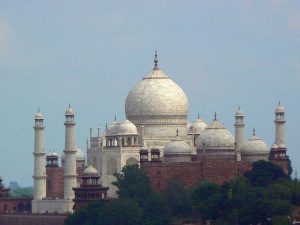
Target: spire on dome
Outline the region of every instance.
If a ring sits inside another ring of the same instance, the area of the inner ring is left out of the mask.
[[[158,67],[158,63],[157,52],[155,49],[155,53],[154,66],[154,70],[158,70],[159,68]]]
[[[214,121],[217,121],[217,113],[215,111],[214,116]]]
[[[115,115],[114,121],[117,121],[117,116]]]
[[[198,117],[196,118],[200,119],[200,116],[198,112]]]
[[[257,135],[256,134],[256,131],[254,127],[253,129],[253,136]]]

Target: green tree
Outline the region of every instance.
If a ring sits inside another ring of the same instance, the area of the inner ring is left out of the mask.
[[[221,198],[220,187],[216,184],[205,181],[203,181],[198,184],[192,191],[191,196],[193,204],[198,212],[202,219],[213,220],[218,218],[221,200]]]
[[[33,187],[26,187],[22,188],[17,188],[10,191],[9,196],[13,198],[19,198],[28,197],[32,197],[33,195]]]
[[[136,225],[141,224],[141,223],[143,212],[141,208],[138,203],[134,200],[125,198],[120,198],[110,202],[106,204],[102,211],[97,218],[97,223],[94,224],[99,225]]]
[[[293,162],[289,159],[291,158],[288,158],[288,176],[291,176],[293,172],[292,163]]]
[[[114,174],[117,180],[113,183],[118,189],[117,193],[119,198],[128,198],[137,200],[141,205],[142,205],[145,199],[150,195],[151,195],[152,191],[150,179],[148,176],[139,169],[138,165],[128,165],[124,167],[123,168],[121,172],[121,173]]]
[[[165,199],[162,195],[157,193],[153,193],[145,202],[144,206],[143,225],[167,225],[171,223],[172,217],[171,211]]]
[[[253,163],[253,167],[251,171],[245,173],[245,177],[255,186],[261,186],[265,187],[270,185],[278,180],[278,179],[283,178],[288,178],[288,176],[284,174],[283,169],[279,166],[267,161],[261,160]]]
[[[182,180],[178,179],[173,179],[168,181],[167,185],[164,191],[164,195],[170,208],[171,208],[173,216],[187,216],[191,214],[191,202],[190,197],[188,193],[184,188]]]
[[[66,225],[93,225],[97,224],[97,218],[104,208],[105,206],[105,202],[103,201],[94,201],[89,204],[88,207],[81,209],[78,211],[72,214],[67,217],[64,223]]]
[[[272,225],[292,225],[292,224],[289,220],[287,216],[278,216],[272,219]]]

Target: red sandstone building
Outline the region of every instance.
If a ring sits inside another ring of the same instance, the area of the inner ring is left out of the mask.
[[[62,155],[61,161],[62,165],[60,166],[59,167],[58,160],[58,156],[56,153],[52,152],[46,155],[46,172],[47,176],[46,189],[46,198],[53,199],[62,199],[64,194],[64,181],[63,183],[64,177],[63,178],[64,169],[64,155]],[[79,186],[81,182],[81,177],[83,173],[83,171],[85,167],[85,158],[82,152],[82,154],[81,155],[81,150],[79,150],[79,154],[77,154],[77,158],[76,163],[78,177],[77,178],[77,182]]]
[[[30,213],[31,211],[31,204],[32,198],[10,198],[9,195],[10,190],[9,188],[5,188],[3,184],[2,183],[2,179],[0,176],[0,213],[21,213],[25,212]]]
[[[244,115],[240,110],[236,111],[235,120],[236,135],[235,140],[230,133],[217,119],[216,115],[211,125],[203,127],[203,121],[199,120],[191,129],[190,134],[194,136],[193,140],[195,140],[192,148],[183,140],[178,137],[167,144],[163,151],[164,155],[161,157],[161,153],[159,149],[154,147],[149,151],[147,147],[142,147],[140,151],[140,168],[150,177],[154,191],[161,191],[166,188],[167,182],[171,179],[181,179],[185,187],[190,187],[202,180],[206,180],[220,184],[226,181],[232,180],[237,177],[242,175],[247,171],[251,170],[253,162],[260,160],[268,160],[282,167],[285,173],[288,174],[289,159],[287,155],[287,149],[285,145],[284,134],[284,108],[279,104],[275,111],[275,141],[271,149],[257,136],[254,129],[251,139],[244,141],[243,139],[244,125],[243,121]],[[195,136],[195,127],[204,128]]]
[[[107,187],[103,187],[99,182],[100,175],[99,177],[98,172],[98,171],[90,165],[83,171],[82,180],[80,187],[73,188],[74,192],[75,192],[74,207],[74,211],[78,210],[78,209],[86,207],[90,202],[98,200],[107,200],[107,192],[109,188]]]

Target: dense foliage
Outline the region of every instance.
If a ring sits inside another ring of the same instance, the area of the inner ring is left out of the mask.
[[[97,202],[91,204],[86,208],[78,211],[67,218],[65,222],[66,225],[142,225],[166,225],[170,224],[172,215],[164,196],[158,193],[153,192],[151,186],[150,179],[141,171],[137,165],[131,165],[123,168],[121,173],[115,175],[116,177],[116,181],[112,183],[118,188],[118,198],[105,203]]]
[[[291,211],[293,205],[300,205],[300,182],[297,180],[292,180],[284,174],[281,168],[269,162],[259,161],[253,164],[253,169],[245,174],[245,177],[240,177],[232,181],[218,185],[207,181],[203,181],[190,190],[185,189],[181,180],[170,180],[164,192],[160,194],[152,191],[150,180],[138,167],[134,165],[124,167],[121,173],[116,174],[116,180],[113,184],[117,186],[119,198],[108,202],[97,202],[91,203],[88,207],[77,212],[69,216],[64,223],[68,225],[167,225],[175,221],[179,224],[192,222],[195,218],[201,217],[203,219],[212,220],[221,225],[236,225],[261,224],[286,225],[290,224],[289,220],[287,216]]]
[[[27,197],[29,198],[33,196],[33,187],[27,187],[21,188],[22,187],[14,189],[9,192],[9,196],[13,198],[18,198]]]

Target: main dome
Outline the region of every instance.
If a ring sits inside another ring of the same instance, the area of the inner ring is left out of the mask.
[[[131,121],[134,121],[148,119],[172,119],[170,118],[186,119],[188,112],[188,99],[186,95],[182,89],[161,70],[155,67],[151,72],[140,81],[129,93],[126,99],[125,108],[126,117]]]

